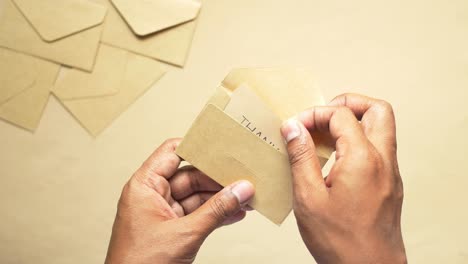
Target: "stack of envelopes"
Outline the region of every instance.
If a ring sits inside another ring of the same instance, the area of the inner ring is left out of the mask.
[[[201,4],[194,0],[3,0],[3,12],[0,16],[0,118],[21,127],[33,131],[37,128],[44,108],[51,92],[59,99],[65,108],[93,135],[99,134],[135,100],[165,74],[166,64],[182,67],[185,63],[189,50]]]

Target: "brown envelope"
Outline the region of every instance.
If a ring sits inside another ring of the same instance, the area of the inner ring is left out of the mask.
[[[55,95],[62,100],[68,100],[88,98],[107,95],[113,95],[119,92],[118,88],[122,81],[126,68],[129,55],[127,51],[106,45],[100,45],[99,51],[97,57],[95,66],[92,72],[87,72],[76,69],[63,69],[63,77],[58,80],[53,89]]]
[[[113,0],[111,1],[137,36],[145,36],[168,28],[173,27],[192,20],[196,18],[201,7],[201,3],[194,0]]]
[[[43,40],[51,42],[57,40],[98,25],[103,22],[106,12],[105,6],[97,4],[91,1],[87,0],[13,0],[15,4],[41,37]]]
[[[273,222],[280,225],[292,209],[292,194],[290,164],[287,155],[282,153],[254,134],[228,115],[224,111],[230,100],[230,93],[242,85],[247,85],[283,120],[311,106],[323,104],[323,100],[319,90],[308,71],[300,69],[235,69],[226,78],[195,121],[177,150],[177,154],[224,186],[238,180],[245,179],[249,180],[256,186],[256,193],[250,205]],[[323,167],[333,151],[331,146],[325,135],[320,137],[314,136],[314,140],[317,146],[317,154]]]
[[[58,80],[53,90],[64,106],[79,122],[91,135],[96,136],[100,133],[108,126],[140,96],[165,74],[164,64],[149,58],[134,54],[130,52],[106,45],[102,44],[99,53],[99,63],[97,63],[95,69],[90,73],[74,69],[67,70],[62,78]],[[97,96],[96,92],[101,92],[110,91],[114,88],[117,88],[114,94]]]
[[[34,84],[36,80],[37,74],[36,64],[32,63],[30,56],[22,54],[6,49],[0,48],[0,105]]]
[[[95,5],[98,9],[97,15],[93,15],[91,20],[77,25],[68,23],[65,17],[73,17],[73,13],[78,11],[73,8],[67,8],[68,13],[52,16],[57,9],[51,8],[42,10],[39,14],[35,8],[31,9],[31,4],[38,7],[44,4],[43,1],[29,1],[19,0],[18,3],[23,7],[24,15],[11,0],[6,0],[0,22],[0,46],[22,52],[61,64],[89,71],[92,70],[97,52],[102,31],[102,26],[96,26],[86,29],[95,23],[102,24],[102,11],[106,7],[102,5]],[[74,2],[59,0],[54,1],[47,0],[48,3],[62,1],[62,6]],[[50,27],[50,24],[56,24],[62,26],[54,28]],[[43,39],[51,40],[58,38],[56,41],[47,41]],[[57,20],[61,18],[63,21]]]
[[[21,77],[17,76],[22,72],[20,66],[24,71],[24,79],[28,84],[31,80],[31,85],[23,89],[3,103],[0,103],[0,118],[11,123],[28,130],[33,131],[37,128],[50,93],[50,90],[54,83],[58,74],[60,66],[54,63],[12,51],[0,48],[0,54],[7,54],[11,62],[10,67],[0,67],[0,75],[15,77],[15,82],[4,82],[13,85],[21,84]]]
[[[185,62],[190,49],[191,44],[196,25],[196,19],[179,25],[175,22],[170,28],[158,31],[152,34],[142,37],[136,35],[118,12],[114,6],[110,4],[109,0],[98,0],[103,4],[107,4],[109,8],[104,27],[102,38],[102,42],[113,46],[121,48],[177,66],[183,66]],[[159,16],[156,10],[154,17]]]

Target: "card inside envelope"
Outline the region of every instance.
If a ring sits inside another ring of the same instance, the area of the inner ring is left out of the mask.
[[[250,205],[259,212],[276,224],[281,224],[290,212],[292,208],[292,191],[290,166],[287,154],[282,153],[223,111],[231,100],[231,92],[237,88],[227,87],[225,81],[199,115],[186,135],[176,151],[179,156],[224,186],[242,179],[249,180],[255,185],[256,193]],[[331,146],[327,146],[321,136],[315,143],[320,151],[316,151],[323,167],[333,150]],[[254,74],[243,80],[244,85],[255,85],[257,90],[268,91],[260,87],[268,86],[269,79],[256,78]],[[296,87],[296,91],[303,89],[317,89],[313,87]],[[287,79],[292,75],[287,74],[283,77]],[[278,75],[273,81],[278,82]],[[289,105],[293,100],[287,99]],[[274,93],[275,89],[268,92]],[[292,111],[290,106],[287,111]]]
[[[250,181],[255,185],[256,194],[250,205],[275,223],[280,224],[292,209],[290,170],[287,156],[281,153],[250,132],[216,106],[209,103],[202,112],[177,150],[178,154],[185,159],[224,186],[233,182],[237,179],[245,179]]]

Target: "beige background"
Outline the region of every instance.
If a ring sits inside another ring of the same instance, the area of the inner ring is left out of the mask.
[[[302,0],[286,1],[258,0],[208,0],[204,3],[188,63],[183,70],[176,69],[169,73],[96,139],[89,136],[55,99],[51,98],[38,130],[33,134],[0,121],[0,263],[102,263],[105,255],[116,204],[122,186],[136,168],[165,138],[183,135],[208,97],[231,68],[262,66],[308,66],[317,74],[327,100],[348,90],[386,99],[393,104],[397,115],[400,165],[406,192],[403,217],[404,236],[410,261],[417,263],[468,263],[467,160],[468,132],[468,0],[411,0],[383,1],[379,0],[333,1]],[[198,263],[313,263],[301,241],[292,214],[279,229],[256,213],[252,213],[244,222],[218,231],[208,239],[199,254]]]

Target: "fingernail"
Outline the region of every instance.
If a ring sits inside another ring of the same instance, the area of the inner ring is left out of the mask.
[[[231,188],[231,191],[237,198],[240,204],[243,204],[249,201],[253,196],[255,191],[253,186],[250,182],[246,181],[241,181],[237,183]]]
[[[287,143],[300,136],[301,132],[298,122],[298,120],[294,118],[291,118],[284,123],[281,129],[282,134]]]

